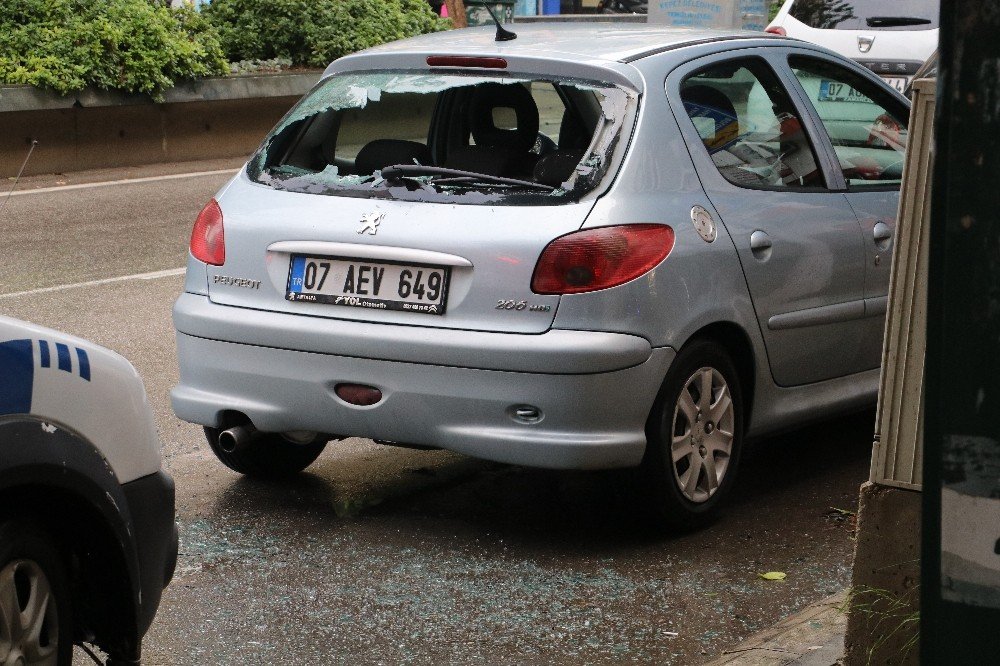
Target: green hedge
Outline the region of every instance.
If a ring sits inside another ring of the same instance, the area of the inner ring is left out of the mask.
[[[179,81],[228,72],[228,65],[223,55],[216,32],[206,19],[190,8],[172,9],[149,0],[0,0],[0,82],[45,87],[64,94],[92,85],[99,88],[157,95]]]
[[[425,0],[213,0],[202,12],[218,30],[221,42],[227,57],[233,61],[285,58],[300,66],[324,67],[332,60],[355,51],[382,43],[450,27],[450,22],[436,17]]]
[[[189,7],[170,9],[166,0],[0,0],[0,83],[33,85],[66,94],[88,87],[151,94],[155,98],[179,81],[230,73],[228,61],[264,61],[287,62],[300,66],[323,67],[337,57],[384,42],[448,28],[451,23],[435,16],[425,0],[215,0],[200,13]]]

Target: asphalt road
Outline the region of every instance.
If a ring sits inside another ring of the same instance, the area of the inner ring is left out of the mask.
[[[689,535],[664,535],[649,529],[637,516],[630,472],[574,473],[543,471],[489,463],[445,452],[420,452],[383,447],[359,438],[333,444],[308,471],[292,481],[265,483],[242,478],[216,462],[197,427],[178,421],[171,413],[168,394],[177,377],[170,308],[181,287],[187,240],[195,214],[227,177],[223,172],[199,176],[44,191],[11,197],[0,217],[5,244],[0,270],[0,313],[41,323],[92,339],[127,356],[142,374],[155,412],[166,465],[177,482],[181,551],[177,572],[144,644],[144,664],[649,663],[697,664],[794,611],[848,585],[852,555],[851,522],[839,509],[853,511],[868,468],[874,412],[839,419],[758,443],[747,452],[729,513],[713,528]],[[233,163],[202,163],[29,179],[18,187],[24,190],[234,168]],[[774,569],[789,574],[784,582],[768,582],[757,575]]]

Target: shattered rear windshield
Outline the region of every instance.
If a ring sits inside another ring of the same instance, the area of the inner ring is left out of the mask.
[[[555,204],[574,201],[595,188],[605,176],[633,93],[613,85],[554,77],[485,76],[444,73],[381,71],[337,74],[319,84],[280,122],[251,160],[247,172],[255,182],[276,189],[304,193],[403,200],[493,204]]]

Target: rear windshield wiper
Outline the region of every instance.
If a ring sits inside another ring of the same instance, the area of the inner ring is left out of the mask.
[[[866,22],[869,27],[893,27],[930,24],[932,21],[929,19],[917,17],[895,16],[874,16],[866,19]]]
[[[385,167],[381,171],[381,177],[387,180],[405,177],[430,176],[440,176],[445,177],[435,179],[435,183],[458,182],[478,182],[485,181],[499,184],[535,188],[553,192],[554,187],[540,183],[491,175],[478,172],[412,164],[398,164]]]

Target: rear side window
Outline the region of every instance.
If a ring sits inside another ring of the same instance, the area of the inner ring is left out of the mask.
[[[852,190],[874,187],[898,187],[901,183],[907,139],[907,116],[905,107],[877,84],[854,72],[826,61],[800,56],[792,56],[788,62],[821,120],[830,138],[846,181]]]
[[[865,30],[918,30],[938,28],[939,0],[795,0],[789,12],[791,16],[809,27],[820,29]]]
[[[712,65],[686,78],[681,84],[680,95],[686,112],[693,123],[704,146],[722,175],[732,184],[755,189],[782,189],[826,186],[813,149],[787,92],[768,65],[761,59],[749,58]]]
[[[294,108],[266,140],[247,168],[250,177],[260,184],[289,191],[370,198],[491,204],[554,204],[576,200],[600,184],[609,167],[623,122],[634,112],[637,95],[613,85],[561,78],[519,78],[439,72],[382,71],[342,73],[323,81]]]

